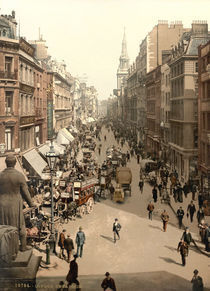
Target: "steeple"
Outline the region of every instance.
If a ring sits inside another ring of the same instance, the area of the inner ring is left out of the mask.
[[[122,44],[121,58],[127,58],[128,60],[127,48],[126,35],[125,30],[125,26],[124,28],[124,32]]]
[[[119,59],[120,62],[119,65],[117,72],[117,89],[120,89],[123,84],[124,81],[126,76],[127,76],[129,67],[129,59],[127,51],[127,45],[126,38],[125,27],[124,29],[124,33],[122,43],[122,48],[121,55]]]

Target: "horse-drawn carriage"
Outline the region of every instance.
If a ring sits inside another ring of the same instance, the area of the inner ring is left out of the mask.
[[[90,178],[83,181],[74,181],[73,188],[74,186],[73,195],[73,201],[76,203],[77,207],[77,214],[82,217],[83,216],[87,213],[87,214],[91,213],[93,209],[94,199],[93,199],[95,192],[95,185],[99,184],[98,183],[98,179],[94,178]]]

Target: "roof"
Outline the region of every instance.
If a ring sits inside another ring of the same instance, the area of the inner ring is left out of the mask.
[[[200,38],[193,38],[190,40],[186,54],[187,55],[196,55],[197,57],[198,53],[198,48],[200,45],[204,45],[205,44],[210,40],[210,37],[204,37]]]

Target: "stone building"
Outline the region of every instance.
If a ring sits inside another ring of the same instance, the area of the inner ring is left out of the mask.
[[[0,16],[0,29],[2,31],[0,38],[0,101],[1,105],[0,112],[0,142],[5,151],[10,151],[19,150],[23,151],[37,145],[41,142],[45,142],[46,138],[46,110],[44,109],[46,106],[46,93],[44,87],[46,84],[46,74],[44,77],[42,64],[38,62],[34,56],[35,50],[24,38],[16,39],[16,26],[15,15],[13,11],[12,16]]]
[[[161,95],[161,66],[158,66],[158,67],[147,74],[146,81],[146,89],[147,111],[147,123],[146,144],[146,150],[150,155],[153,158],[160,158],[160,117]]]
[[[192,25],[191,31],[184,33],[180,40],[172,50],[172,57],[169,63],[171,74],[171,103],[170,128],[171,134],[170,138],[171,158],[172,163],[178,172],[180,178],[183,182],[194,178],[197,174],[198,135],[198,102],[197,104],[198,96],[198,46],[205,43],[209,40],[208,25],[206,22],[193,22]]]
[[[173,23],[168,24],[168,21],[158,21],[158,23],[147,35],[141,43],[139,48],[139,52],[136,60],[137,82],[137,120],[139,136],[140,140],[145,140],[145,128],[147,128],[146,121],[146,107],[147,103],[146,96],[146,74],[155,69],[157,66],[162,65],[162,50],[170,50],[172,45],[176,44],[179,40],[179,39],[185,31],[188,31],[188,29],[184,29],[182,22],[178,21]]]
[[[129,128],[132,132],[132,134],[136,136],[137,134],[137,81],[138,83],[137,76],[136,63],[132,63],[134,64],[129,68],[127,80],[127,108],[126,106],[127,112],[127,121]]]
[[[199,172],[201,179],[201,186],[204,193],[210,193],[210,40],[207,44],[199,47],[199,53],[198,66],[199,70],[198,77],[199,86],[198,105],[198,164]]]
[[[167,58],[163,61],[163,65],[161,67],[161,95],[160,116],[160,141],[161,159],[168,163],[169,159],[169,153],[170,149],[168,144],[170,139],[170,125],[169,121],[170,117],[170,68],[167,62],[170,57],[170,53],[169,55],[167,54],[168,58]],[[164,52],[163,52],[163,58],[164,56]]]

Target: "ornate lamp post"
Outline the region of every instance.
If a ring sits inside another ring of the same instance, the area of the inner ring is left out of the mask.
[[[59,155],[55,152],[54,147],[51,141],[50,151],[46,153],[46,156],[50,170],[51,184],[51,230],[50,243],[51,251],[52,249],[54,253],[56,253],[55,246],[55,237],[54,220],[54,211],[53,194],[53,176],[56,164],[57,159]]]

